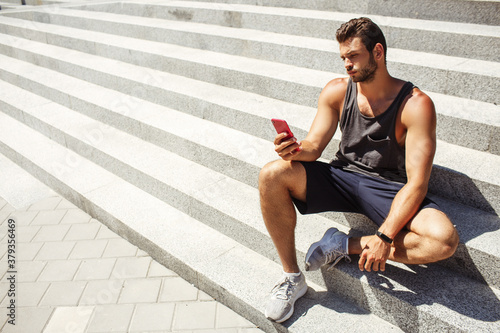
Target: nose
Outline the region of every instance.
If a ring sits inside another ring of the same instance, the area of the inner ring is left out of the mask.
[[[344,61],[344,66],[347,70],[348,69],[352,68],[353,65],[351,61],[347,58],[345,58]]]

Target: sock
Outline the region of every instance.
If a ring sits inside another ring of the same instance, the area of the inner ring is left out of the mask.
[[[301,274],[300,270],[298,273],[288,273],[284,271],[283,270],[283,274],[288,277],[297,277],[301,275]]]
[[[346,253],[349,254],[349,241],[350,237],[346,237],[344,240],[345,244],[344,245],[345,250],[346,248]]]

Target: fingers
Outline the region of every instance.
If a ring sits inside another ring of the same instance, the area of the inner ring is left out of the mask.
[[[275,136],[274,142],[275,146],[278,146],[282,144],[284,139],[288,137],[288,133],[284,132]],[[289,139],[294,139],[294,137],[293,137]]]
[[[381,259],[375,259],[374,255],[373,254],[369,254],[366,248],[365,249],[360,256],[360,260],[359,260],[358,264],[360,271],[362,271],[366,270],[367,272],[376,271],[385,271],[385,269],[386,261]]]
[[[385,271],[386,262],[385,261],[381,261],[383,262],[380,262],[380,271]]]
[[[287,137],[287,133],[281,133],[275,137],[274,143],[275,145],[275,150],[278,154],[279,156],[283,158],[288,155],[293,155],[301,151],[301,143],[297,141],[295,137],[287,138],[289,139],[283,140]]]
[[[363,271],[364,269],[365,264],[367,257],[366,259],[367,254],[366,250],[363,250],[360,256],[360,258],[358,262],[358,264],[360,271]]]
[[[364,250],[360,257],[360,259],[358,263],[360,271],[362,271],[366,270],[367,272],[371,272],[372,264],[374,264],[374,260],[372,255],[368,255],[368,251]],[[378,264],[374,265],[373,266],[374,271],[378,271]]]

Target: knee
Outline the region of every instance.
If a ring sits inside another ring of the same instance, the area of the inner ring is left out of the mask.
[[[259,177],[259,191],[262,198],[271,199],[286,194],[301,201],[306,201],[307,179],[306,170],[300,162],[279,160],[276,160],[265,165],[260,172]]]
[[[446,226],[442,226],[435,231],[433,237],[437,242],[436,253],[439,258],[437,260],[443,260],[448,258],[452,256],[455,252],[458,246],[459,242],[459,238],[458,233],[455,227],[450,223]]]
[[[418,230],[414,230],[422,237],[420,241],[424,250],[425,256],[429,263],[446,259],[452,256],[455,252],[459,243],[459,238],[457,230],[447,216],[443,212],[432,209],[427,209],[420,212],[419,219],[414,226],[418,225]]]
[[[458,233],[454,227],[451,229],[453,229],[448,236],[447,239],[444,244],[443,251],[445,258],[445,259],[451,257],[455,252],[459,244],[459,238]]]
[[[261,170],[259,174],[259,189],[262,190],[267,186],[274,186],[278,181],[279,183],[286,171],[288,162],[281,160],[276,160],[265,165]]]

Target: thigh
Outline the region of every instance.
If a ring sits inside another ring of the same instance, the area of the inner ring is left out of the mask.
[[[404,185],[404,184],[389,181],[377,178],[362,175],[358,190],[359,202],[363,214],[365,215],[378,225],[382,225],[390,211],[394,198]],[[441,211],[438,205],[428,197],[425,197],[419,208],[418,212],[414,218],[418,216],[421,211],[426,210],[426,212],[422,213],[422,219],[429,214],[435,216],[442,215],[446,217]],[[427,209],[432,210],[431,213],[427,213]]]
[[[326,163],[316,161],[314,162],[301,162],[305,170],[307,179],[305,200],[294,197],[294,203],[301,214],[309,214],[329,211],[348,212],[359,212],[359,208],[356,204],[356,199],[357,179],[356,175]]]

